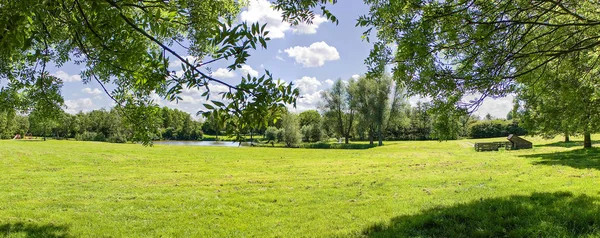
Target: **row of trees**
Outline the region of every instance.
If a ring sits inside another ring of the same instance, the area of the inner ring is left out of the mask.
[[[322,93],[323,102],[321,109],[326,119],[325,123],[329,125],[339,137],[344,137],[347,144],[352,132],[356,129],[358,134],[362,137],[368,137],[371,144],[373,144],[374,138],[378,138],[380,146],[384,137],[384,132],[389,124],[402,119],[402,110],[407,104],[405,99],[403,90],[395,85],[391,79],[387,76],[377,77],[366,77],[362,76],[356,80],[352,79],[345,81],[338,79],[333,85],[331,89]]]
[[[33,114],[27,116],[1,111],[0,116],[0,138],[5,139],[11,138],[18,134],[30,134],[34,136],[52,136],[58,138],[74,138],[85,141],[97,141],[122,142],[131,141],[133,131],[123,120],[117,109],[109,110],[97,110],[86,113],[80,113],[73,115],[62,112],[56,119],[48,121]],[[272,123],[269,127],[254,131],[253,134],[264,134],[267,142],[280,142],[290,146],[295,146],[301,142],[319,142],[326,141],[332,138],[344,138],[340,132],[336,115],[332,113],[320,113],[316,110],[308,110],[297,115],[293,113],[284,112],[282,118]],[[223,122],[214,117],[208,118],[203,123],[193,120],[188,113],[165,107],[159,109],[153,124],[157,127],[156,132],[151,138],[155,140],[195,140],[202,139],[204,132],[214,135],[225,134],[232,125]],[[385,126],[381,133],[381,140],[423,140],[440,139],[435,137],[434,118],[438,117],[431,109],[431,103],[418,103],[413,107],[403,103],[394,113],[396,117],[387,119]],[[502,120],[489,118],[485,120],[472,116],[459,117],[460,130],[457,137],[487,138],[505,136],[509,134],[523,135],[527,132],[519,126],[516,120]],[[373,129],[378,127],[372,126],[361,113],[357,113],[353,122],[348,139],[373,142]]]
[[[323,128],[327,135],[345,139],[346,144],[351,137],[358,140],[368,140],[372,145],[376,137],[381,146],[383,139],[394,140],[421,140],[438,139],[443,140],[470,137],[490,137],[505,136],[511,133],[522,135],[526,133],[524,129],[520,128],[516,121],[492,123],[493,125],[502,124],[502,129],[481,127],[482,126],[470,127],[480,119],[471,115],[465,110],[439,110],[431,103],[420,102],[412,108],[407,101],[407,96],[404,90],[396,85],[388,76],[384,75],[378,77],[360,77],[356,80],[352,79],[347,81],[337,80],[331,89],[322,93],[323,102],[320,108],[323,116]],[[484,133],[476,132],[484,129]],[[485,125],[489,123],[481,123]]]
[[[528,132],[520,126],[517,120],[494,120],[488,115],[484,121],[471,115],[465,110],[454,111],[450,114],[435,109],[432,103],[419,102],[414,106],[410,105],[403,90],[395,85],[389,77],[384,76],[379,79],[361,77],[357,79],[337,80],[329,90],[322,93],[322,100],[319,111],[313,110],[304,111],[298,115],[284,111],[282,119],[266,128],[257,130],[258,133],[264,133],[268,142],[278,141],[292,147],[301,142],[316,142],[327,141],[331,138],[344,139],[346,144],[351,140],[369,141],[373,145],[376,139],[380,146],[384,140],[413,140],[454,139],[470,137],[481,138],[501,137],[510,134],[524,135]],[[211,122],[204,124],[205,131],[215,131],[228,126],[217,123]],[[209,128],[212,125],[220,125],[217,127]],[[453,127],[441,126],[449,124]]]
[[[21,115],[7,110],[0,112],[0,137],[4,139],[12,138],[17,134],[44,137],[51,136],[57,138],[76,138],[77,140],[92,141],[105,141],[122,143],[133,140],[134,131],[131,125],[125,122],[123,118],[123,113],[117,109],[107,110],[102,109],[85,113],[81,112],[77,114],[73,115],[61,111],[52,118],[42,117],[34,113],[27,115]],[[202,130],[202,123],[194,120],[188,113],[174,109],[164,108],[155,108],[157,117],[143,123],[156,128],[151,136],[154,140],[160,139],[171,140],[195,140],[202,139],[203,135]]]

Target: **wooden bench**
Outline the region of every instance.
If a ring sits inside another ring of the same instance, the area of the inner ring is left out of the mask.
[[[497,143],[493,142],[488,142],[490,143],[475,143],[474,148],[475,146],[476,151],[498,151],[499,147]]]
[[[510,142],[483,142],[479,143],[475,143],[474,148],[475,146],[476,151],[498,151],[500,147],[501,148],[505,148],[503,149],[508,150],[512,149],[512,143]]]

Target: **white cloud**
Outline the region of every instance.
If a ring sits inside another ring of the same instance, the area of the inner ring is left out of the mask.
[[[242,67],[240,69],[241,72],[244,77],[250,74],[251,77],[257,77],[259,75],[258,71],[254,70],[253,68],[248,65],[242,65]]]
[[[498,99],[488,98],[484,99],[482,103],[478,109],[472,114],[481,118],[485,117],[489,113],[492,117],[497,118],[505,118],[509,111],[511,111],[513,107],[513,103],[514,95],[508,95],[507,97],[497,98]],[[409,98],[409,102],[412,107],[416,106],[417,102],[430,102],[433,100],[429,97],[413,96]],[[478,99],[481,95],[468,95],[462,98],[462,102],[468,102],[472,100]]]
[[[350,77],[356,80],[361,77],[359,76],[361,75],[355,74]]]
[[[293,27],[292,31],[297,34],[316,34],[318,27],[319,29],[319,25],[327,21],[328,20],[324,17],[317,15],[316,15],[313,20],[311,25],[307,24],[303,22],[299,23],[298,25]]]
[[[492,117],[497,118],[506,118],[506,115],[512,110],[513,106],[513,102],[514,96],[510,95],[500,98],[495,99],[491,98],[485,98],[478,110],[473,113],[481,118],[485,117],[489,113]]]
[[[309,77],[305,76],[300,79],[296,80],[294,83],[299,90],[301,94],[312,94],[317,91],[317,90],[322,84],[321,82],[314,77]]]
[[[288,104],[288,109],[298,113],[304,111],[317,109],[322,101],[321,95],[323,91],[329,88],[334,84],[334,80],[328,79],[322,82],[318,80],[314,77],[308,77],[306,76],[294,81],[294,85],[299,89],[300,93],[298,100],[297,98],[296,108],[292,108],[292,106]]]
[[[150,98],[156,103],[160,106],[163,106],[164,105],[163,100],[161,96],[154,92],[153,91],[150,95]]]
[[[413,96],[408,99],[409,104],[413,107],[415,107],[416,106],[418,102],[427,103],[425,102],[430,102],[433,100],[429,97],[423,97],[416,95],[418,96]]]
[[[328,88],[333,86],[334,82],[333,80],[329,79],[328,79],[324,81],[325,84]]]
[[[308,47],[296,46],[285,50],[289,57],[295,58],[296,62],[301,64],[305,67],[319,67],[324,65],[326,61],[332,61],[340,59],[340,56],[336,48],[332,46],[329,46],[326,42],[322,41],[320,42],[316,42],[312,44]]]
[[[178,59],[169,63],[169,68],[180,69],[181,67],[182,61]],[[182,58],[186,59],[189,63],[194,64],[194,63],[197,59],[197,57],[191,56],[189,56],[189,55]]]
[[[323,91],[316,91],[314,92],[309,94],[309,93],[303,94],[297,99],[296,108],[296,112],[300,112],[308,110],[317,109],[317,107],[321,101],[321,92]]]
[[[219,78],[232,78],[236,76],[234,72],[227,70],[229,69],[223,68],[219,68],[211,74],[212,77]]]
[[[63,71],[57,71],[56,73],[52,74],[51,75],[56,77],[60,79],[64,82],[78,82],[82,81],[81,76],[77,74],[75,75],[70,75],[67,73]]]
[[[66,112],[71,114],[75,114],[81,111],[86,112],[90,111],[96,108],[91,98],[82,98],[81,99],[69,100],[65,100],[65,105],[66,109],[65,110]]]
[[[276,11],[268,0],[251,0],[246,10],[240,14],[241,20],[250,23],[258,22],[260,24],[267,24],[265,30],[269,32],[268,36],[273,39],[286,37],[284,32],[291,31],[296,34],[315,34],[320,24],[324,23],[328,19],[316,14],[311,25],[305,23],[301,23],[296,26],[291,26],[288,22],[283,22],[282,13],[281,11]]]
[[[82,91],[88,94],[94,95],[98,95],[102,94],[102,91],[97,88],[92,89],[88,87],[83,89],[82,90]]]
[[[284,32],[290,30],[290,25],[283,21],[281,12],[273,9],[270,2],[266,0],[250,0],[247,10],[242,12],[240,16],[241,20],[249,23],[253,23],[258,22],[261,24],[267,24],[265,30],[269,31],[268,36],[273,39],[278,38],[284,38],[285,34]]]

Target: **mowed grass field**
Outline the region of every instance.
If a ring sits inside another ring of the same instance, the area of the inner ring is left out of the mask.
[[[476,237],[506,236],[511,237],[600,237],[600,150],[583,150],[579,142],[564,144],[554,140],[533,139],[535,148],[531,150],[488,152],[475,152],[471,143],[479,141],[506,141],[499,139],[438,142],[389,142],[383,147],[361,150],[341,150],[164,146],[144,147],[140,145],[65,141],[30,142],[24,141],[0,141],[0,236],[13,237],[405,237],[409,236]]]

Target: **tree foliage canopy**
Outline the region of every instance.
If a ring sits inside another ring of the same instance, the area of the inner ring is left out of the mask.
[[[449,103],[458,103],[465,94],[477,94],[482,96],[468,105],[475,106],[484,98],[503,96],[514,91],[517,85],[533,83],[522,77],[532,72],[542,70],[550,63],[560,61],[563,57],[572,53],[596,48],[600,43],[598,37],[600,29],[600,15],[597,11],[599,5],[592,1],[555,1],[551,0],[535,1],[520,0],[498,1],[476,0],[440,1],[378,0],[365,0],[370,6],[370,13],[359,18],[357,25],[368,27],[365,37],[374,29],[380,42],[367,62],[371,64],[371,70],[377,69],[378,64],[393,64],[395,79],[406,84],[411,92],[432,97],[436,102]],[[390,50],[389,43],[396,46],[395,51]]]

